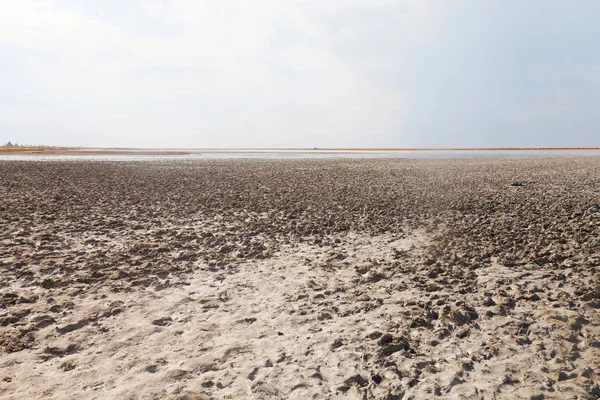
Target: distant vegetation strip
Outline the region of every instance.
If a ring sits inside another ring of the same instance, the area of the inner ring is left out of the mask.
[[[42,151],[50,150],[54,151],[59,150],[71,150],[74,148],[68,147],[63,147],[41,146],[0,146],[0,151],[5,152],[17,152],[30,151],[28,152],[35,151]]]

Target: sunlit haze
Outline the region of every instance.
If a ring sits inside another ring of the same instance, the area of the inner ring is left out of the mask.
[[[25,144],[118,147],[485,147],[508,146],[599,146],[600,128],[600,1],[427,1],[415,0],[227,1],[143,0],[62,1],[0,0],[0,142],[11,141]]]

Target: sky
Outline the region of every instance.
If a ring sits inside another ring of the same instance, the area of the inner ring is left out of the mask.
[[[596,0],[561,1],[549,0],[217,0],[0,0],[0,140],[36,145],[104,147],[458,147],[600,146],[600,3]]]

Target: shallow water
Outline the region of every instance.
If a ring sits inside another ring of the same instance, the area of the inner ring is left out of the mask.
[[[75,155],[55,154],[0,154],[0,160],[15,161],[68,161],[72,160],[105,161],[164,161],[187,160],[220,159],[382,159],[459,159],[482,158],[532,158],[600,156],[600,150],[415,150],[381,151],[343,150],[337,151],[329,150],[325,151],[315,150],[261,150],[213,151],[197,152],[191,154],[177,155],[168,154],[164,155],[106,154],[101,155],[95,154],[85,155],[79,154]]]

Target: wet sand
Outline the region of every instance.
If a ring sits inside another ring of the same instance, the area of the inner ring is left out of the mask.
[[[0,399],[46,398],[51,399],[397,399],[462,398],[591,399],[600,397],[600,157],[507,160],[198,160],[154,162],[67,161],[0,161]]]

